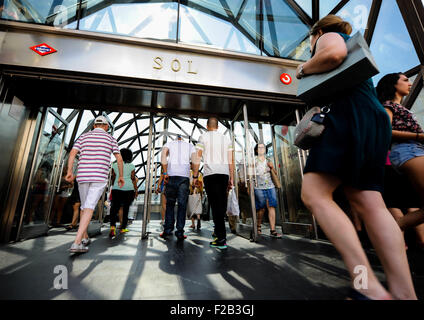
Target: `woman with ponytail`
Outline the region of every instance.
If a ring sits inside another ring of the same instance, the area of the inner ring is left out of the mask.
[[[348,298],[361,300],[374,299],[378,300],[393,299],[416,299],[401,230],[386,207],[382,197],[385,162],[391,139],[391,130],[390,119],[378,99],[371,78],[354,87],[343,91],[331,98],[331,110],[326,117],[326,128],[320,139],[310,151],[304,171],[304,177],[301,194],[303,202],[312,213],[325,234],[341,255],[350,275],[352,286]],[[296,77],[300,78],[312,74],[327,72],[336,68],[343,62],[347,55],[347,48],[345,42],[349,39],[352,28],[349,23],[334,15],[328,15],[317,22],[310,31],[310,37],[312,58],[298,67]],[[352,223],[348,217],[333,199],[333,193],[339,185],[343,187],[352,209],[357,212],[364,223],[370,239],[383,266],[387,278],[388,290],[383,286],[375,276]],[[368,281],[366,285],[357,285],[358,272],[366,273]]]

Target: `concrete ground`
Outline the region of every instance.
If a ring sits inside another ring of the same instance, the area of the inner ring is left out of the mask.
[[[102,234],[94,237],[88,254],[70,254],[68,250],[74,240],[75,232],[67,232],[61,229],[52,229],[48,236],[0,246],[0,299],[41,299],[45,300],[62,299],[102,299],[207,300],[235,299],[264,300],[340,300],[345,298],[349,284],[348,275],[338,253],[331,244],[284,235],[282,240],[263,236],[257,244],[228,233],[228,250],[224,252],[210,247],[212,228],[211,222],[203,222],[201,231],[189,231],[189,220],[185,228],[188,239],[179,243],[174,236],[165,241],[159,237],[160,229],[157,219],[149,224],[150,234],[148,240],[141,240],[141,221],[136,221],[129,226],[130,232],[112,240],[108,238],[107,224],[102,230]],[[424,298],[424,252],[408,252],[416,289],[420,298]],[[378,277],[384,282],[385,278],[380,264],[373,251],[366,252]],[[66,287],[57,290],[55,283]]]

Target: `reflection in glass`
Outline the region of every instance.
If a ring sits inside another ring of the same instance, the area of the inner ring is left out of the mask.
[[[110,33],[129,36],[162,40],[176,40],[177,32],[177,19],[178,3],[164,0],[160,2],[154,1],[144,1],[141,3],[119,3],[114,4],[110,1],[88,0],[87,5],[83,10],[80,25],[81,30]]]
[[[50,113],[48,113],[41,135],[38,149],[36,154],[38,155],[34,169],[34,174],[31,183],[27,209],[25,214],[24,221],[25,225],[32,224],[46,223],[49,213],[49,208],[53,196],[52,187],[54,184],[53,178],[55,173],[55,167],[59,159],[61,144],[65,130],[59,130],[61,123],[59,120]]]
[[[290,55],[307,36],[309,29],[300,19],[291,7],[290,7],[283,1],[272,1],[266,0],[264,3],[264,40],[264,48],[265,54],[273,56],[289,57]]]
[[[367,23],[370,10],[372,4],[372,0],[351,0],[338,12],[336,14],[345,20],[349,22],[352,26],[352,36],[357,32],[364,34],[365,30],[367,27]]]
[[[42,24],[62,28],[73,28],[69,25],[76,20],[76,14],[79,0],[29,0],[23,1],[5,0],[0,2],[0,7],[1,19]]]
[[[390,1],[383,1],[381,7],[375,30],[370,47],[372,53],[381,72],[373,78],[375,84],[386,74],[394,72],[405,71],[410,69],[416,66],[420,63],[399,9],[398,6]]]
[[[320,18],[324,17],[325,16],[331,12],[340,1],[341,0],[327,0],[323,1],[320,1],[319,4],[319,12]]]
[[[239,235],[247,239],[251,239],[256,218],[252,215],[255,210],[252,206],[251,196],[252,198],[250,182],[252,184],[252,176],[254,172],[252,165],[253,154],[247,154],[247,149],[244,122],[243,120],[237,120],[233,122],[234,148],[235,178],[234,184],[235,184],[240,209],[239,220],[237,231]],[[253,146],[250,146],[252,153],[253,151]]]
[[[280,166],[280,174],[282,181],[282,187],[284,200],[287,202],[286,211],[284,212],[285,218],[285,222],[311,224],[313,223],[311,214],[306,208],[301,200],[302,171],[298,153],[299,149],[293,145],[294,137],[294,126],[284,126],[279,125],[275,126],[276,152]]]
[[[420,92],[411,109],[411,110],[415,115],[421,127],[424,128],[424,88],[422,88]]]
[[[256,40],[256,33],[252,35],[241,28],[234,20],[234,16],[221,16],[221,14],[215,13],[198,6],[189,1],[188,6],[180,5],[180,37],[179,41],[197,45],[205,45],[217,48],[260,55],[260,48],[255,44]],[[198,3],[202,3],[206,1],[195,1]],[[243,22],[243,15],[239,23]]]

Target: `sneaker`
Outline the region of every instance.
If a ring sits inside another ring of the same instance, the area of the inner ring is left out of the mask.
[[[160,233],[159,236],[160,237],[164,239],[168,239],[166,238],[170,235],[168,234],[163,231],[163,232]]]
[[[82,239],[82,244],[85,246],[89,246],[87,245],[91,244],[91,239],[87,238],[88,239]]]
[[[129,229],[125,228],[126,229],[122,229],[121,228],[120,233],[125,233],[129,232]]]
[[[179,240],[183,240],[187,239],[187,236],[183,234],[184,235],[177,235],[177,239]]]
[[[72,253],[84,253],[88,252],[89,248],[82,243],[79,244],[73,243],[70,249],[68,250]]]
[[[210,247],[217,248],[223,250],[223,249],[227,249],[228,247],[225,241],[226,240],[222,241],[215,240],[215,241],[210,242]]]
[[[112,238],[116,236],[116,229],[113,225],[111,228],[110,226],[110,230],[109,237]]]

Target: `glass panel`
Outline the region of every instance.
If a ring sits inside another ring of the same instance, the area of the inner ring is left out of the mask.
[[[289,54],[288,54],[287,58],[304,61],[306,61],[311,58],[310,45],[310,41],[308,35],[305,40],[304,40]]]
[[[339,0],[327,0],[323,1],[320,1],[319,4],[320,8],[319,9],[320,18],[324,17],[325,16],[330,13],[331,10],[335,8],[335,6],[341,1]]]
[[[79,0],[28,0],[24,1],[6,0],[2,0],[0,4],[1,19],[42,24],[63,28],[73,28],[70,24],[76,21],[76,14]]]
[[[206,12],[208,11],[204,9],[208,9],[214,12],[214,13],[218,13],[219,15],[228,16],[223,6],[224,1],[216,0],[189,0],[187,4],[190,7],[195,8],[201,11]],[[232,2],[230,1],[226,1],[228,6],[228,2]],[[234,16],[234,12],[232,12],[233,14]]]
[[[28,203],[24,218],[24,225],[41,224],[47,222],[50,206],[54,192],[54,183],[53,179],[56,172],[56,166],[61,167],[58,163],[61,145],[63,138],[64,130],[57,130],[62,123],[54,116],[49,111],[44,126],[42,130],[38,149],[36,153],[37,157],[34,169],[34,173],[30,185],[29,194],[27,202]]]
[[[256,37],[256,33],[244,28],[229,18],[226,19],[229,21],[223,20],[222,16],[216,16],[208,10],[200,11],[200,7],[196,5],[195,8],[188,6],[180,5],[180,37],[179,41],[197,45],[205,45],[216,48],[260,55],[260,49],[255,45]],[[243,17],[239,23],[246,23]]]
[[[302,181],[302,172],[299,155],[299,149],[293,145],[295,126],[286,126],[278,125],[275,126],[276,152],[280,166],[279,168],[282,181],[282,186],[283,200],[286,204],[284,206],[284,214],[285,222],[311,224],[313,223],[311,215],[304,205],[300,198]]]
[[[424,129],[424,88],[422,88],[420,92],[411,109],[411,110],[415,115],[421,127]]]
[[[237,233],[243,237],[251,240],[253,224],[252,207],[249,188],[248,172],[249,168],[247,161],[245,136],[243,116],[242,114],[233,124],[234,146],[234,160],[236,173],[235,174],[235,185],[237,190],[240,212]]]
[[[178,4],[170,0],[166,0],[158,2],[153,0],[140,3],[117,3],[115,4],[110,1],[88,0],[87,5],[83,10],[79,29],[84,30],[109,33],[144,38],[175,41],[177,33],[177,18]]]
[[[364,34],[367,24],[369,14],[372,3],[372,0],[351,0],[336,14],[341,17],[352,25],[353,30],[352,31],[352,35],[359,31]]]
[[[311,17],[312,17],[312,0],[296,0],[297,4]]]
[[[275,56],[288,57],[308,35],[309,28],[302,22],[293,9],[287,5],[284,1],[264,1],[264,13],[265,17],[264,22],[264,50],[266,55]]]
[[[406,71],[420,64],[419,60],[412,42],[410,38],[401,14],[397,5],[390,1],[383,1],[382,4],[370,48],[380,70],[380,73],[373,78],[374,84],[378,83],[381,77],[389,73]]]

